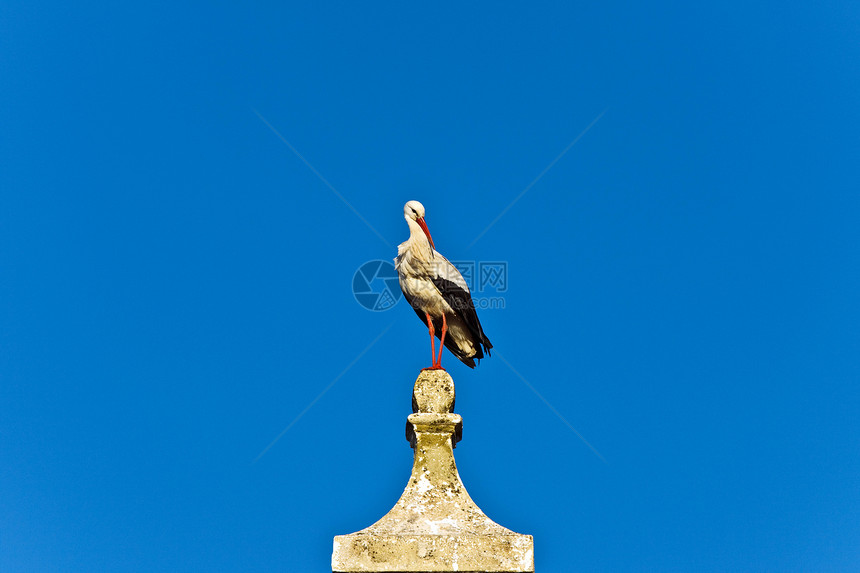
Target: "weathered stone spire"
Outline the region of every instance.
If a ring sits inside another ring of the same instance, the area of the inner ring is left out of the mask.
[[[533,537],[516,533],[491,521],[471,499],[460,480],[453,455],[453,448],[462,434],[462,417],[453,413],[455,394],[453,380],[444,370],[424,370],[415,382],[413,397],[413,413],[408,418],[406,435],[414,450],[414,463],[410,480],[396,505],[376,523],[354,534],[335,536],[331,570],[338,573],[373,572],[534,572]]]

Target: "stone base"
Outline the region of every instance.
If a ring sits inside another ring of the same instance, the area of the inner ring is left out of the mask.
[[[356,533],[335,537],[332,558],[332,572],[339,573],[377,572],[396,573],[443,572],[477,573],[534,572],[533,538],[504,528],[487,517],[470,497],[460,479],[453,454],[453,447],[461,432],[462,418],[452,412],[454,403],[454,384],[445,370],[425,370],[416,381],[413,396],[414,413],[408,416],[407,435],[414,450],[414,459],[412,473],[403,494],[393,508],[376,523]]]
[[[334,537],[333,570],[339,573],[376,572],[404,573],[433,572],[533,572],[533,536],[516,534],[487,536],[482,535],[372,535],[357,533],[350,535],[343,535]],[[470,567],[466,571],[463,566]]]

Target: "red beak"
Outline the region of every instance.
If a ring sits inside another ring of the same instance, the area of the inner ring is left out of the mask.
[[[427,237],[430,244],[431,248],[435,250],[435,247],[431,236],[425,221],[423,217],[416,220],[416,221],[423,231]]]

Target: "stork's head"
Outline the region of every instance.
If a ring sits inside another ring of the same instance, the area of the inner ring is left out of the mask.
[[[420,202],[413,200],[406,202],[404,209],[404,214],[406,218],[416,221],[423,218],[425,215],[425,211],[424,207]]]
[[[415,221],[419,226],[427,237],[431,248],[435,249],[433,241],[425,221],[424,219],[425,213],[424,207],[419,201],[411,200],[404,205],[404,215],[407,221]]]

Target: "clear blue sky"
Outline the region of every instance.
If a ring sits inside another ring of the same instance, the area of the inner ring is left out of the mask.
[[[333,536],[367,527],[393,505],[407,480],[413,455],[402,434],[414,377],[430,361],[426,331],[405,303],[375,314],[357,304],[351,291],[353,272],[367,260],[391,259],[407,232],[401,205],[410,198],[423,201],[437,248],[453,260],[506,261],[509,282],[504,309],[481,311],[482,323],[499,353],[472,371],[446,357],[466,426],[456,459],[470,495],[496,522],[536,538],[536,562],[541,571],[860,571],[860,72],[860,7],[850,2],[591,3],[227,3],[72,4],[13,0],[0,11],[0,572],[327,571]],[[473,240],[600,115],[599,120],[473,245]],[[263,117],[367,220],[369,227],[263,122]],[[255,458],[291,423],[289,430],[255,463]],[[568,427],[569,423],[606,459],[602,460]]]

